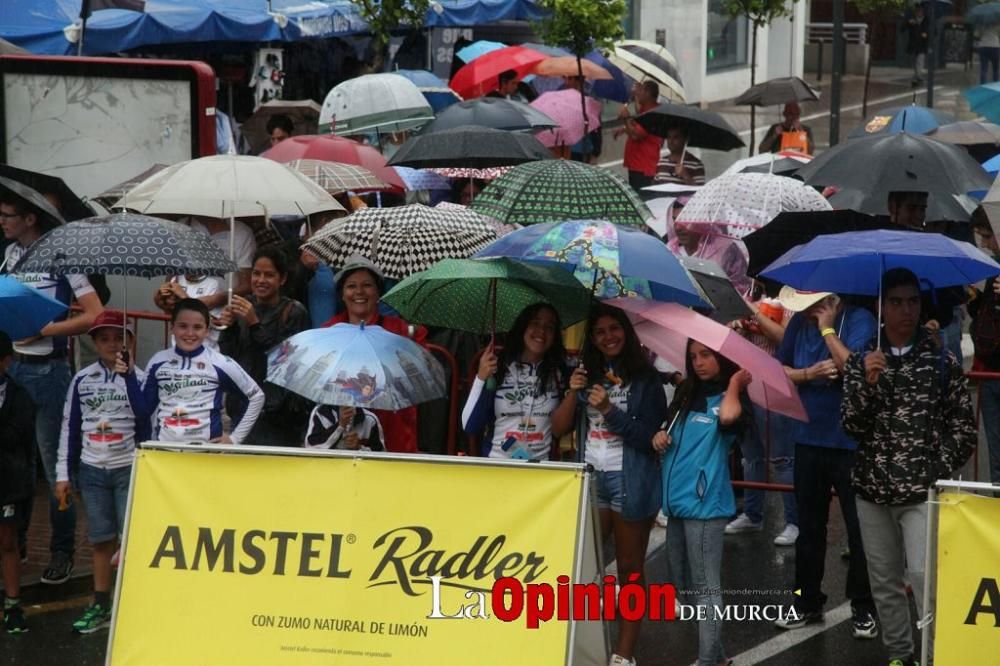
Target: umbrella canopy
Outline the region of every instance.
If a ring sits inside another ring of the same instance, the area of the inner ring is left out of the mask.
[[[932,138],[942,142],[966,146],[1000,146],[1000,125],[989,122],[975,121],[960,121],[940,126],[929,133]]]
[[[905,268],[915,273],[927,289],[971,284],[1000,274],[1000,265],[969,243],[954,240],[940,234],[908,231],[877,230],[852,232],[820,236],[805,244],[788,251],[764,270],[760,275],[801,290],[822,291],[873,296],[878,296],[882,274],[894,268]]]
[[[392,72],[409,80],[416,86],[436,114],[451,105],[462,101],[461,97],[448,87],[447,82],[427,70],[397,70]]]
[[[503,43],[489,40],[478,40],[470,44],[455,52],[455,56],[459,58],[463,63],[468,63],[490,52],[505,48],[507,45]]]
[[[454,104],[439,114],[437,118],[423,128],[419,134],[425,135],[470,125],[501,130],[524,131],[535,131],[542,129],[555,127],[559,124],[553,118],[525,103],[501,98],[483,97]]]
[[[457,167],[436,168],[430,170],[446,178],[470,179],[475,179],[487,181],[491,181],[509,172],[513,167],[507,166],[502,167],[490,167],[478,169],[477,168]]]
[[[149,277],[188,273],[220,276],[236,271],[238,267],[209,236],[184,224],[132,213],[117,213],[109,216],[94,217],[62,225],[48,232],[31,245],[14,269],[19,273],[72,274],[92,274]]]
[[[534,66],[532,71],[535,75],[550,77],[574,77],[579,75],[579,69],[582,68],[583,77],[588,80],[613,80],[612,74],[604,68],[588,60],[581,58],[578,65],[576,56],[562,56],[550,57]]]
[[[872,214],[887,214],[887,196],[892,191],[921,191],[929,193],[929,205],[933,206],[936,199],[954,199],[954,195],[989,188],[991,180],[981,166],[959,147],[942,143],[927,137],[902,132],[883,136],[873,136],[840,143],[821,154],[799,170],[796,175],[810,185],[820,187],[833,186],[854,192],[851,208]]]
[[[484,95],[499,87],[499,76],[503,71],[514,70],[521,79],[531,71],[536,64],[550,56],[521,46],[507,46],[484,54],[472,60],[458,70],[450,83],[450,87],[466,100]]]
[[[720,232],[738,239],[767,224],[779,213],[790,211],[822,211],[831,209],[829,202],[813,188],[791,178],[766,174],[739,173],[721,176],[710,181],[692,197],[676,220],[676,224],[693,225],[710,225],[718,228]]]
[[[350,406],[394,411],[443,397],[446,392],[444,369],[431,353],[409,338],[385,331],[382,327],[341,323],[331,327],[308,330],[294,335],[272,349],[269,355],[267,380],[319,404],[339,406]]]
[[[1000,83],[988,83],[964,90],[963,94],[967,99],[972,111],[984,117],[989,121],[1000,123]]]
[[[625,40],[615,44],[613,52],[608,56],[608,60],[633,80],[640,82],[646,79],[652,79],[660,85],[660,95],[670,101],[682,104],[686,102],[685,93],[676,60],[667,49],[656,44],[639,40]]]
[[[348,259],[358,255],[367,257],[381,269],[386,277],[400,279],[427,269],[436,262],[448,258],[467,258],[497,238],[497,230],[489,222],[469,209],[433,208],[418,204],[388,208],[366,208],[328,224],[303,246],[332,267],[338,268],[346,264]]]
[[[71,190],[61,178],[28,170],[21,169],[5,164],[0,164],[0,176],[19,182],[40,193],[54,196],[59,202],[62,217],[67,221],[91,217],[96,213],[76,194]]]
[[[929,134],[939,127],[958,121],[954,116],[926,107],[915,105],[906,106],[887,109],[876,113],[851,132],[848,137],[852,139],[875,135],[885,135],[906,132],[913,134]]]
[[[792,76],[772,79],[755,85],[749,88],[738,97],[734,103],[738,105],[753,105],[764,106],[779,105],[791,102],[818,100],[821,93],[798,77]]]
[[[7,275],[0,275],[0,331],[6,333],[11,340],[19,340],[37,335],[43,327],[55,319],[67,310],[67,305],[46,295],[37,289],[23,284],[15,278]]]
[[[749,317],[753,314],[747,303],[733,285],[725,271],[715,262],[694,257],[680,257],[681,264],[689,271],[703,291],[708,297],[714,309],[708,316],[715,321],[724,324]]]
[[[285,115],[293,122],[293,135],[309,135],[317,133],[321,107],[316,102],[310,99],[304,100],[282,100],[278,99],[265,102],[240,126],[243,134],[250,143],[254,154],[260,153],[270,145],[270,136],[266,128],[268,122],[273,115]]]
[[[108,210],[112,209],[117,202],[123,202],[123,207],[128,207],[127,195],[133,188],[153,175],[167,168],[169,165],[156,163],[141,173],[133,177],[128,180],[109,188],[92,199]]]
[[[991,2],[974,6],[965,13],[965,22],[984,26],[1000,24],[1000,3],[996,2]]]
[[[471,207],[476,211],[505,223],[526,225],[571,219],[602,219],[624,225],[640,225],[651,216],[649,209],[629,185],[613,172],[583,163],[561,160],[545,160],[520,165],[495,180],[478,195]]]
[[[362,192],[390,190],[395,187],[383,181],[371,171],[363,167],[355,165],[309,159],[291,160],[286,165],[302,174],[317,184],[330,194],[334,195],[349,192]]]
[[[393,167],[405,184],[407,190],[411,191],[432,190],[436,190],[441,191],[450,190],[451,186],[445,177],[438,174],[431,170],[425,169],[423,170],[402,166]]]
[[[505,257],[467,259],[445,259],[425,271],[410,276],[395,286],[382,299],[408,321],[480,334],[508,331],[524,308],[535,303],[546,302],[556,309],[563,325],[568,326],[587,318],[590,304],[590,291],[565,269],[555,264],[530,263]]]
[[[263,157],[280,162],[290,162],[297,159],[311,159],[357,165],[370,170],[381,180],[402,190],[405,185],[393,169],[387,166],[385,157],[376,149],[353,140],[331,135],[306,135],[293,137],[284,141],[262,154]]]
[[[300,173],[270,159],[238,155],[216,155],[178,163],[154,175],[134,188],[128,195],[128,207],[146,214],[192,215],[219,218],[271,215],[307,215],[319,212],[345,210],[324,189]]]
[[[31,208],[38,217],[42,225],[47,229],[65,223],[64,218],[45,197],[36,190],[20,181],[0,174],[0,196],[11,196],[22,204]]]
[[[583,139],[587,132],[600,126],[601,103],[586,95],[581,103],[581,93],[574,89],[564,89],[556,91],[543,93],[531,103],[532,107],[544,113],[557,123],[558,128],[539,132],[536,136],[542,144],[550,148],[561,145],[570,146]],[[587,107],[588,123],[585,127],[582,110],[584,102]]]
[[[434,119],[433,110],[418,88],[407,78],[391,73],[378,73],[365,75],[344,81],[330,90],[324,101],[319,118],[320,131],[341,135],[347,135],[378,131],[385,132],[399,132],[419,127]]]
[[[682,368],[686,365],[687,339],[695,339],[751,373],[753,380],[748,387],[748,395],[753,402],[769,410],[803,421],[809,421],[796,389],[786,375],[780,362],[733,330],[693,311],[671,303],[659,303],[633,299],[615,299],[607,302],[628,312],[636,324],[635,329],[643,344],[675,366]]]
[[[995,230],[1000,228],[1000,188],[995,183],[989,189],[981,204],[991,225]]]
[[[551,160],[551,153],[534,137],[527,134],[517,133],[477,126],[463,126],[431,134],[421,134],[409,138],[388,162],[394,166],[409,166],[415,168],[471,167],[478,168],[515,165],[538,160]]]
[[[666,137],[669,129],[679,126],[685,128],[688,138],[688,146],[714,149],[723,151],[741,147],[745,145],[734,128],[719,114],[694,107],[677,104],[665,103],[635,117],[636,121],[648,132],[657,136]]]
[[[795,173],[804,165],[812,160],[812,156],[789,150],[776,153],[765,152],[754,156],[738,160],[725,170],[722,175],[737,173],[759,173],[789,176]]]
[[[661,241],[638,228],[622,226],[603,221],[579,220],[555,223],[540,224],[511,232],[481,251],[476,256],[504,256],[529,260],[562,262],[573,269],[577,278],[599,298],[632,297],[637,296],[701,307],[712,307],[693,278]]]

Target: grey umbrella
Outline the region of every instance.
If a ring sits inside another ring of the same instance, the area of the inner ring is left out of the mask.
[[[692,257],[680,257],[681,263],[689,272],[708,297],[716,309],[707,315],[718,323],[725,324],[751,316],[752,312],[746,302],[732,284],[728,276],[722,268],[715,262]]]
[[[551,159],[553,155],[534,136],[479,126],[464,126],[436,133],[411,137],[387,163],[393,166],[407,166],[419,169],[455,167],[484,168],[519,165],[526,162]]]
[[[818,100],[820,93],[798,77],[782,77],[760,83],[749,88],[738,97],[734,103],[738,105],[750,105],[767,106],[784,104],[790,102]]]
[[[501,98],[482,97],[451,105],[439,113],[436,118],[421,129],[419,135],[427,135],[453,129],[463,126],[477,126],[500,130],[521,131],[538,131],[558,127],[560,124],[544,113],[525,103]]]

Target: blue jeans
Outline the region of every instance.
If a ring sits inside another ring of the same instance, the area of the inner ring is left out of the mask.
[[[774,475],[771,480],[775,483],[792,485],[794,481],[794,444],[790,436],[791,430],[791,420],[787,417],[773,412],[769,413],[763,408],[755,404],[753,406],[756,429],[747,430],[741,444],[743,472],[745,481],[760,482],[765,481],[764,436],[770,429],[770,461],[774,467]],[[764,491],[759,489],[744,489],[744,512],[753,522],[758,523],[763,520]],[[782,496],[784,508],[784,519],[786,524],[798,525],[798,514],[794,494],[790,492],[783,492]]]
[[[123,534],[131,474],[131,465],[113,469],[102,469],[81,462],[77,480],[77,485],[82,494],[88,523],[88,536],[92,545],[112,541]]]
[[[684,605],[695,605],[705,607],[706,619],[698,624],[699,637],[698,666],[714,666],[726,660],[722,639],[723,620],[715,615],[715,607],[721,608],[723,603],[721,592],[721,566],[724,531],[728,518],[717,518],[706,520],[670,518],[667,526],[666,551],[671,578],[678,594],[678,600]]]
[[[596,500],[598,509],[608,509],[621,514],[623,504],[624,488],[623,471],[595,471],[594,476],[596,483]]]
[[[991,483],[1000,484],[1000,380],[984,381],[979,384],[981,407],[981,417],[988,445],[989,459],[989,476]]]
[[[49,515],[52,532],[49,551],[72,554],[75,549],[76,510],[74,503],[64,511],[59,511],[58,502],[54,495],[58,447],[64,406],[71,379],[68,361],[58,359],[43,363],[24,363],[15,361],[10,366],[9,375],[28,392],[35,406],[36,438],[39,454],[50,490],[50,506]],[[26,532],[30,514],[24,526]]]

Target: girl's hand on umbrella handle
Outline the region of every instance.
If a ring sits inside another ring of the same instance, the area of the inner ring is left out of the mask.
[[[868,384],[873,385],[877,383],[879,376],[887,367],[886,357],[881,350],[874,350],[866,355],[864,362],[864,366],[866,374],[866,380]]]
[[[589,405],[599,411],[602,415],[606,415],[612,408],[607,391],[601,384],[594,384],[591,388],[588,397],[588,401]]]
[[[492,345],[489,345],[483,352],[480,358],[477,376],[480,380],[485,381],[497,372],[498,363],[497,358]]]
[[[574,370],[569,381],[569,387],[573,390],[581,390],[587,388],[587,370],[581,365]]]
[[[751,383],[753,379],[751,373],[745,369],[741,369],[731,376],[729,384],[730,388],[733,388],[741,392]]]
[[[351,406],[343,406],[339,408],[339,423],[342,428],[346,430],[352,430],[356,411],[355,407]]]
[[[116,359],[114,370],[117,374],[125,375],[131,372],[134,366],[131,356],[133,356],[123,350],[118,352]]]
[[[660,453],[664,453],[672,443],[672,436],[664,430],[659,430],[654,436],[652,442],[653,448]]]
[[[213,318],[212,325],[218,328],[226,328],[232,325],[237,318],[232,305],[227,305],[222,310],[221,315],[217,318]]]

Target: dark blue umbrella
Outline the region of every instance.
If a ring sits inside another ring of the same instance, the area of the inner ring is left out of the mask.
[[[7,334],[12,340],[24,339],[38,334],[44,326],[66,311],[67,306],[35,289],[25,285],[13,277],[4,275],[0,279],[0,330]]]
[[[904,132],[912,134],[928,134],[943,125],[956,122],[955,117],[937,110],[922,106],[912,104],[907,106],[892,108],[876,112],[861,125],[855,128],[850,134],[848,138],[857,138],[869,136],[879,136]]]

